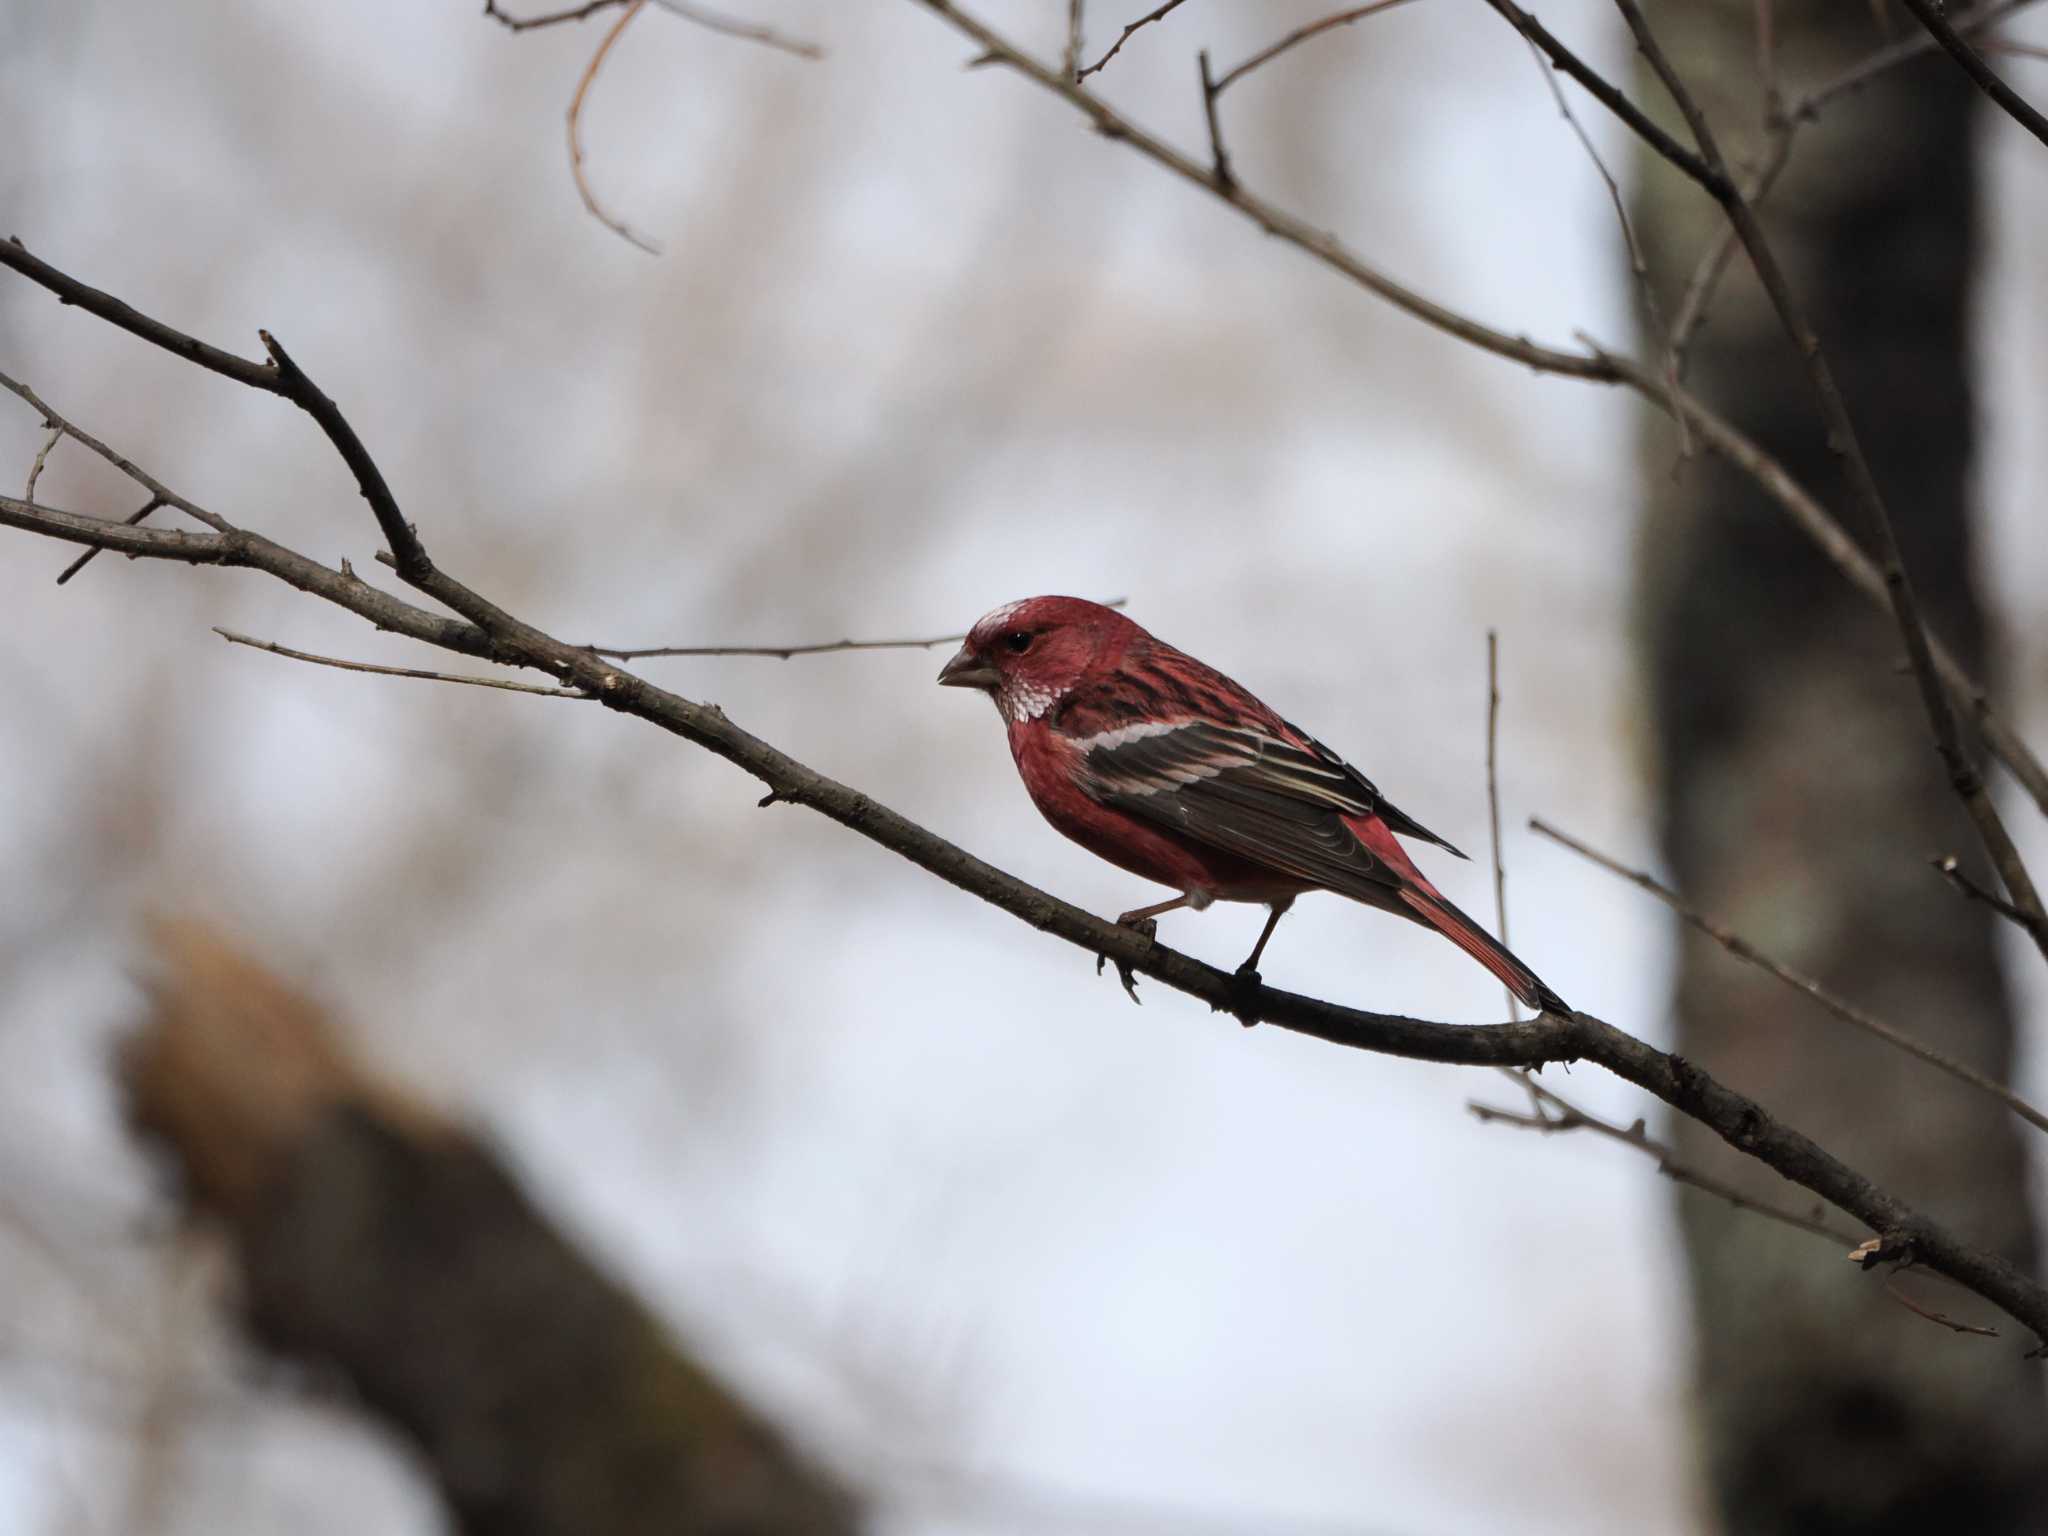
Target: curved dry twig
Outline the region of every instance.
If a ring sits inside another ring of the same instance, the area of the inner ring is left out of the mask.
[[[630,24],[645,7],[646,0],[627,0],[625,8],[616,22],[608,29],[579,79],[566,114],[566,133],[573,182],[586,210],[601,223],[634,246],[652,255],[660,254],[660,245],[636,232],[622,220],[608,212],[598,200],[586,177],[580,133],[580,115],[590,87],[609,52]]]

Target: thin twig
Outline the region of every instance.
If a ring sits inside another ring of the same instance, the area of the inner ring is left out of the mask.
[[[1063,59],[1063,73],[1071,80],[1078,84],[1081,77],[1081,62],[1085,15],[1085,0],[1068,0],[1068,16],[1067,39]]]
[[[2031,934],[2038,932],[2038,920],[1994,892],[1987,889],[1964,873],[1954,854],[1929,860],[1934,868],[1957,890],[1966,898],[1987,906],[2004,918]]]
[[[1272,45],[1227,71],[1214,85],[1213,92],[1217,94],[1239,79],[1303,42],[1330,30],[1347,25],[1408,2],[1408,0],[1375,0],[1375,2],[1321,18],[1294,30]]]
[[[1575,114],[1554,72],[1532,36],[1523,37],[1559,112],[1579,142],[1603,182],[1623,238],[1636,293],[1643,310],[1646,329],[1655,336],[1666,333],[1645,255],[1639,242],[1620,187],[1582,122]],[[1690,458],[1694,448],[1685,415],[1674,397],[1666,408],[1678,430],[1680,458]],[[1675,348],[1666,344],[1665,368],[1669,390],[1676,391],[1680,382],[1680,356]]]
[[[0,372],[0,387],[15,395],[40,415],[45,424],[65,434],[145,489],[156,502],[182,512],[215,531],[226,532],[231,526],[224,518],[184,498],[100,440],[57,412],[29,386]],[[4,261],[7,248],[0,245],[0,261]]]
[[[1688,150],[1631,101],[1623,91],[1593,69],[1551,33],[1541,22],[1510,0],[1486,0],[1517,32],[1535,43],[1554,65],[1575,80],[1660,155],[1710,191],[1725,178],[1725,172],[1713,169],[1698,153]]]
[[[1761,970],[1815,1002],[1837,1018],[1877,1038],[1998,1101],[2035,1128],[2048,1133],[2048,1116],[2001,1082],[1840,998],[1817,980],[1769,956],[1725,926],[1691,906],[1682,896],[1647,873],[1624,865],[1537,817],[1530,819],[1530,829],[1656,897],[1687,924],[1714,941],[1733,956]]]
[[[1773,119],[1781,108],[1781,86],[1778,68],[1776,27],[1772,0],[1754,0],[1756,46],[1758,71],[1766,104],[1766,121]]]
[[[90,548],[79,555],[62,570],[56,578],[56,585],[65,585],[73,578],[102,551]],[[164,504],[157,496],[151,495],[140,508],[125,519],[125,524],[131,526],[138,525]]]
[[[1076,85],[1103,69],[1117,54],[1132,35],[1147,25],[1160,20],[1183,4],[1185,0],[1167,0],[1162,5],[1125,26],[1117,40],[1100,59],[1093,64],[1079,70],[1074,77]]]
[[[2001,1306],[2048,1341],[2048,1289],[1998,1254],[1970,1245],[1697,1067],[1586,1013],[1553,1013],[1522,1023],[1455,1025],[1351,1008],[1245,981],[1072,906],[980,860],[850,787],[831,780],[736,725],[721,709],[676,695],[527,623],[429,562],[375,467],[350,457],[362,444],[326,395],[259,370],[255,388],[283,392],[314,418],[349,467],[388,538],[392,522],[410,539],[388,558],[417,594],[454,612],[455,619],[394,598],[246,530],[196,534],[122,525],[0,496],[0,524],[135,555],[262,570],[393,630],[468,654],[538,670],[732,761],[782,798],[814,810],[945,880],[1089,954],[1103,954],[1239,1019],[1262,1019],[1346,1046],[1447,1062],[1531,1066],[1585,1059],[1648,1091],[1735,1147],[1867,1223],[1887,1258],[1911,1257]],[[121,324],[173,338],[178,334],[119,305]],[[92,291],[66,278],[61,291]]]
[[[49,429],[49,435],[33,460],[22,499],[32,502],[35,498],[35,490],[49,456],[65,435],[63,425],[45,422]]]
[[[1826,427],[1829,446],[1843,466],[1852,493],[1877,533],[1887,590],[1937,750],[1955,794],[1967,810],[2013,904],[2031,918],[2029,931],[2044,959],[2048,959],[2048,921],[2030,875],[1983,778],[1966,749],[1903,556],[1891,512],[1873,474],[1821,343],[1782,269],[1753,210],[1732,179],[1706,116],[1670,61],[1635,0],[1615,0],[1640,49],[1676,105],[1697,145],[1704,172],[1695,179],[1718,200],[1739,236],[1782,327],[1800,355]],[[1489,0],[1499,6],[1512,0]]]
[[[802,58],[817,60],[825,57],[827,50],[820,44],[781,32],[769,26],[708,9],[689,0],[654,0],[659,8],[708,30]]]
[[[1499,1123],[1549,1134],[1586,1130],[1630,1147],[1654,1159],[1663,1176],[1723,1200],[1739,1210],[1747,1211],[1849,1247],[1856,1245],[1860,1239],[1826,1221],[1819,1208],[1808,1214],[1753,1198],[1730,1183],[1705,1174],[1685,1163],[1668,1144],[1650,1136],[1641,1118],[1625,1128],[1587,1112],[1529,1076],[1524,1083],[1538,1103],[1553,1112],[1527,1115],[1468,1100],[1468,1108],[1482,1123]]]
[[[1732,224],[1720,229],[1701,256],[1687,284],[1667,338],[1667,351],[1677,375],[1682,380],[1688,347],[1705,319],[1713,295],[1740,242]],[[1764,161],[1750,174],[1742,189],[1744,197],[1754,204],[1766,198],[1788,163],[1798,119],[1787,116],[1772,130]]]
[[[1490,840],[1496,917],[1496,934],[1503,948],[1509,948],[1508,918],[1505,897],[1505,872],[1503,856],[1497,762],[1498,719],[1501,699],[1498,684],[1497,632],[1491,628],[1487,632],[1487,705],[1485,743],[1485,759]],[[1518,1016],[1517,1001],[1512,988],[1504,987],[1510,1019]]]
[[[171,506],[209,527],[223,531],[230,527],[223,518],[181,497],[96,438],[56,412],[28,386],[0,372],[0,387],[14,394],[39,413],[52,434],[29,477],[28,490],[23,500],[34,502],[34,491],[45,457],[60,436],[68,436],[148,490],[149,496],[143,505],[126,519],[128,525],[139,524],[161,506]],[[56,576],[56,585],[67,584],[98,556],[100,550],[89,547],[73,560]]]
[[[249,647],[275,655],[331,668],[374,675],[441,682],[535,695],[589,701],[598,696],[577,688],[544,686],[512,680],[381,665],[306,652],[215,626],[212,631],[231,644]]]
[[[1208,51],[1204,49],[1198,52],[1199,77],[1211,154],[1211,178],[1217,187],[1227,192],[1235,189],[1236,183],[1222,137],[1216,102],[1219,89],[1213,79]]]
[[[868,640],[844,639],[777,646],[710,645],[625,648],[591,645],[584,647],[596,655],[625,660],[665,657],[760,657],[780,659],[853,651],[900,650],[927,650],[940,645],[959,643],[968,637],[958,632],[933,637]],[[1104,600],[1102,606],[1121,610],[1129,600],[1124,596]]]
[[[566,115],[567,142],[574,185],[587,211],[601,223],[634,246],[650,254],[659,255],[660,247],[608,212],[597,199],[587,180],[584,169],[584,152],[580,137],[580,116],[587,93],[608,53],[627,27],[645,6],[646,0],[628,0],[626,7],[617,21],[608,29],[578,81]]]
[[[1903,0],[1941,48],[1950,55],[1986,96],[2044,145],[2048,145],[2048,119],[2023,99],[1994,71],[1946,18],[1940,5],[1931,0]]]
[[[1938,1310],[1916,1301],[1898,1287],[1899,1271],[1895,1269],[1886,1275],[1883,1283],[1888,1294],[1910,1311],[1928,1321],[1962,1334],[1994,1338],[2000,1337],[1999,1329],[1993,1327],[1966,1323],[1953,1318]]]
[[[654,0],[660,8],[711,31],[755,43],[797,56],[812,59],[823,58],[826,51],[818,44],[790,36],[765,25],[703,8],[686,0]],[[584,20],[598,12],[631,3],[631,0],[592,0],[580,6],[527,18],[516,18],[501,10],[494,0],[485,0],[484,16],[498,21],[513,33]]]
[[[496,20],[515,33],[571,22],[578,22],[600,11],[627,3],[627,0],[592,0],[580,6],[526,18],[517,18],[500,9],[495,0],[484,0],[483,13],[485,17]]]

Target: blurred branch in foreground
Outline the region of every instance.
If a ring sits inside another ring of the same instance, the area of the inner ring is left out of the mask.
[[[857,1528],[850,1499],[770,1425],[680,1350],[655,1318],[557,1233],[478,1139],[364,1073],[337,1041],[321,1008],[199,925],[163,925],[148,1017],[122,1062],[133,1123],[165,1142],[184,1174],[187,1200],[227,1221],[242,1268],[246,1323],[261,1343],[288,1356],[326,1360],[344,1371],[366,1404],[403,1428],[419,1445],[464,1532],[526,1536],[685,1531],[723,1536],[836,1536]]]

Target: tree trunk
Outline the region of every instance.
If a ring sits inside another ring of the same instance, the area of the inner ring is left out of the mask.
[[[1928,869],[1928,856],[1953,851],[1989,882],[1971,830],[1943,779],[1890,618],[1854,592],[1745,478],[1705,456],[1674,470],[1671,429],[1649,426],[1638,575],[1665,854],[1678,884],[1696,904],[1850,999],[1997,1076],[2009,1072],[2014,1031],[1987,909],[1958,900]],[[1694,1376],[1704,1471],[1724,1529],[1746,1535],[1955,1531],[1984,1535],[2048,1531],[2048,1431],[2041,1366],[2015,1358],[2028,1340],[1966,1337],[1921,1320],[1810,1237],[1687,1191],[1678,1196],[1695,1313]],[[1804,128],[1764,220],[1839,377],[1933,626],[1982,672],[1986,627],[1971,580],[1969,324],[1977,191],[1973,91],[1938,53],[1897,69]],[[1688,931],[1676,983],[1677,1046],[1888,1186],[2019,1263],[2038,1270],[2019,1124],[1999,1106],[1833,1019]],[[1688,382],[1834,507],[1864,544],[1798,360],[1739,251],[1688,363]],[[1762,103],[1752,0],[1660,0],[1650,18],[1732,155],[1758,148]],[[1713,203],[1645,152],[1636,161],[1635,213],[1669,322],[1697,256],[1722,225]],[[1776,6],[1779,68],[1795,94],[1892,39],[1863,4]],[[1687,1121],[1676,1133],[1685,1156],[1763,1189],[1773,1183]],[[1964,1297],[1908,1272],[1894,1283],[1940,1311],[1976,1317]],[[1636,95],[1663,100],[1645,69]]]

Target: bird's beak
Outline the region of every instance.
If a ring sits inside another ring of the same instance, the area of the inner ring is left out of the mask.
[[[974,688],[993,691],[1000,685],[1000,676],[996,670],[964,645],[947,663],[938,675],[937,682],[943,686]]]

